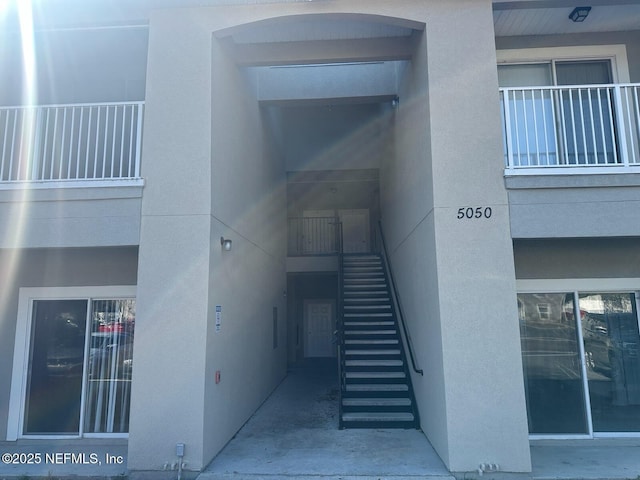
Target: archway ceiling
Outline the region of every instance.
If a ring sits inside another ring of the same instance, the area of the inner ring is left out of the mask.
[[[280,102],[365,101],[386,101],[395,96],[398,89],[398,75],[413,55],[424,25],[415,23],[401,24],[376,17],[371,20],[315,15],[263,21],[217,34],[218,40],[236,64],[244,68],[255,87],[258,99],[264,102]]]

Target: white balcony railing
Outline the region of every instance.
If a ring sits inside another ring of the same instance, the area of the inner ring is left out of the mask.
[[[503,121],[503,142],[506,169],[507,173],[531,173],[543,171],[555,171],[563,167],[592,172],[601,167],[599,171],[619,171],[621,167],[640,166],[640,84],[617,84],[613,85],[600,85],[512,88],[501,88],[500,93]]]
[[[36,106],[0,107],[0,183],[35,182],[54,182],[58,181],[128,179],[140,177],[140,157],[143,111],[143,101],[142,102],[112,103]]]

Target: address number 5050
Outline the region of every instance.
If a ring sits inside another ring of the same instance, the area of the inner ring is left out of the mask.
[[[492,215],[492,211],[491,207],[460,207],[457,212],[457,219],[489,219]]]

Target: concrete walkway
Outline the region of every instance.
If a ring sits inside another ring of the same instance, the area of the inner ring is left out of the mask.
[[[325,479],[359,480],[376,479],[413,479],[448,480],[453,479],[423,434],[417,430],[338,429],[338,384],[335,363],[320,360],[306,363],[304,367],[291,369],[288,376],[266,402],[200,476],[197,480],[253,480],[262,479],[273,480],[321,477]]]
[[[561,441],[532,441],[531,448],[533,472],[529,474],[487,473],[480,475],[476,472],[451,475],[422,432],[415,430],[338,430],[338,387],[334,364],[316,360],[291,370],[286,379],[201,475],[197,480],[311,480],[315,478],[349,480],[436,480],[443,479],[516,480],[640,480],[640,438]]]

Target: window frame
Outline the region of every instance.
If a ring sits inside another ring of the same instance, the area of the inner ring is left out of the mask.
[[[496,51],[497,65],[551,63],[553,76],[555,79],[555,62],[601,60],[611,60],[611,66],[613,83],[630,83],[630,77],[626,45],[622,44],[612,44],[608,45],[593,45],[558,47],[528,48],[520,49],[504,49]]]
[[[18,304],[9,405],[6,440],[15,441],[22,438],[39,439],[107,438],[128,438],[128,433],[85,433],[81,423],[78,434],[64,435],[59,434],[45,435],[24,434],[25,403],[28,381],[29,361],[32,338],[33,318],[33,302],[41,300],[88,300],[87,308],[90,309],[91,301],[115,299],[136,298],[136,286],[121,286],[87,286],[65,287],[23,287],[19,289]],[[86,372],[83,372],[83,393],[85,388]],[[84,400],[84,392],[81,399]],[[81,408],[85,408],[84,403]]]

